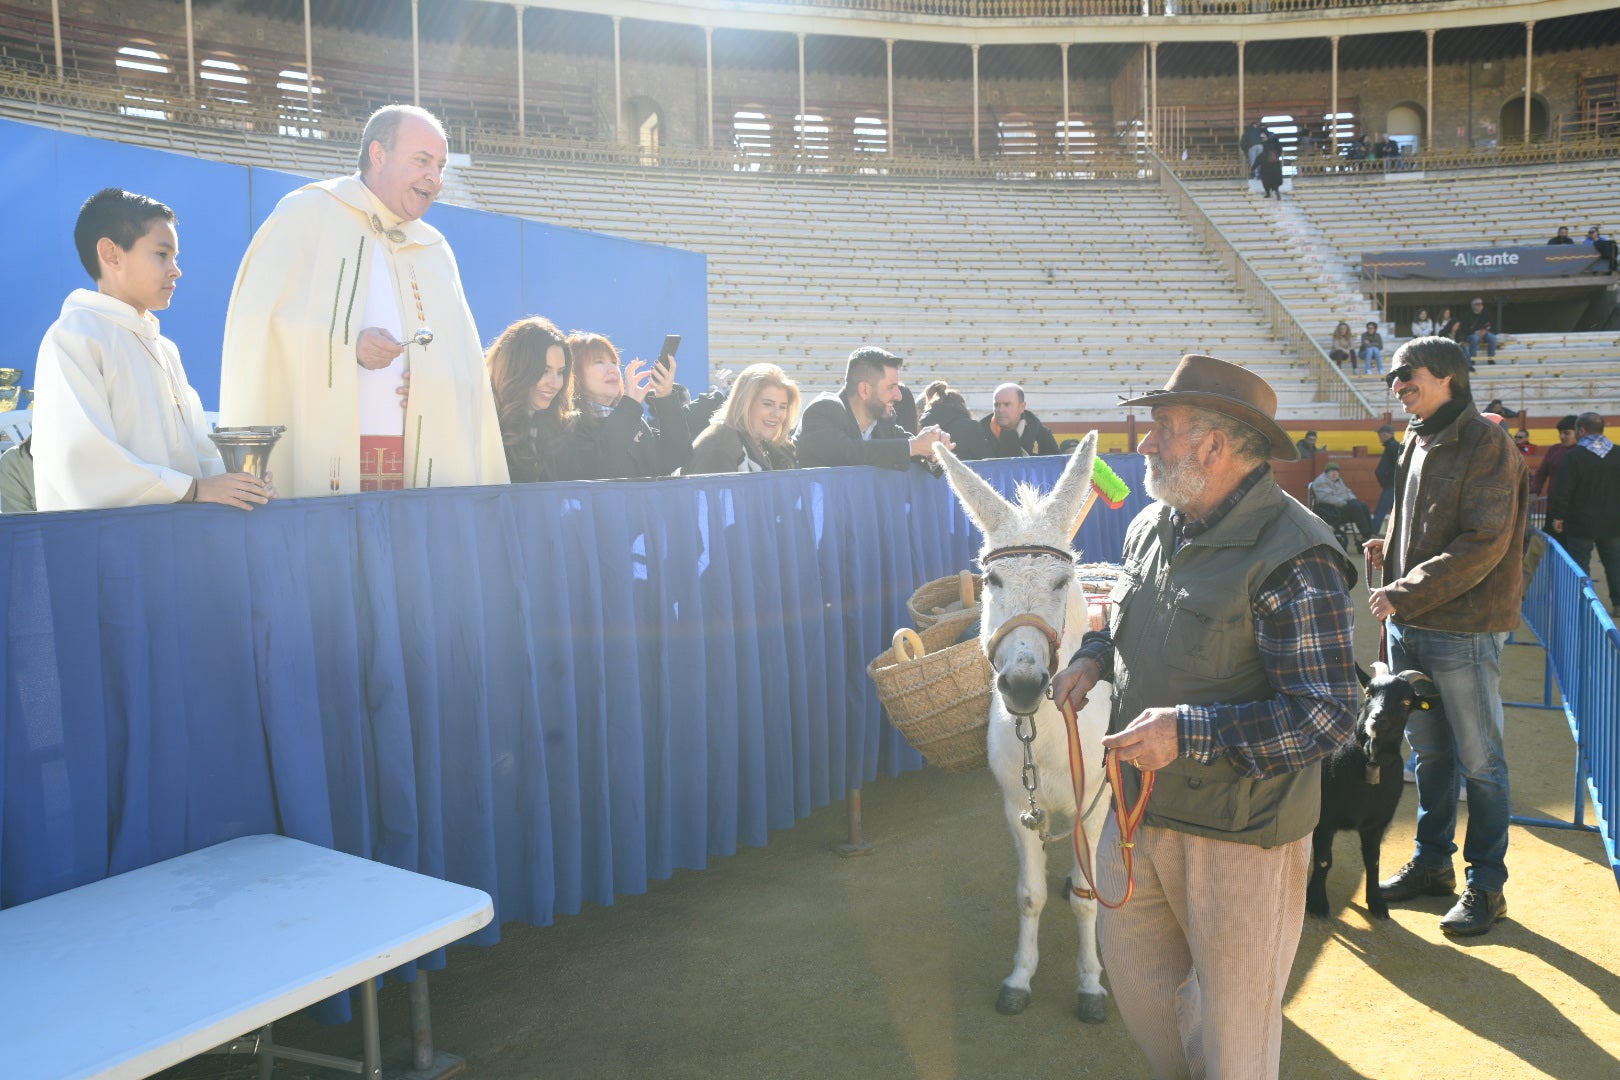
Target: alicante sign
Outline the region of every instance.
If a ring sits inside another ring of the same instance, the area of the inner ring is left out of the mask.
[[[1362,278],[1455,280],[1494,277],[1537,278],[1566,277],[1606,271],[1606,263],[1591,246],[1579,243],[1570,245],[1544,245],[1480,248],[1367,252],[1362,254],[1361,273]]]

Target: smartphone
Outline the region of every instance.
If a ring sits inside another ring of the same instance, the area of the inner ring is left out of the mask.
[[[681,340],[681,334],[666,334],[657,362],[658,367],[667,368],[676,356]]]

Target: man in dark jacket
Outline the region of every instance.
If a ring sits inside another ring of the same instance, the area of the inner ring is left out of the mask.
[[[1598,412],[1586,412],[1577,417],[1578,442],[1561,460],[1554,482],[1548,513],[1551,529],[1584,573],[1589,573],[1592,553],[1595,546],[1607,577],[1611,611],[1620,610],[1620,452],[1616,452],[1614,443],[1603,435],[1604,419]]]
[[[1110,733],[1102,742],[1119,756],[1126,799],[1134,799],[1143,769],[1158,773],[1134,842],[1135,899],[1098,915],[1103,958],[1120,1014],[1156,1076],[1278,1077],[1284,991],[1301,932],[1312,833],[1320,813],[1320,760],[1354,734],[1352,570],[1327,525],[1279,488],[1268,462],[1297,460],[1297,449],[1275,418],[1276,393],[1259,375],[1209,356],[1186,355],[1163,389],[1121,404],[1150,406],[1153,426],[1138,448],[1147,460],[1147,492],[1156,500],[1129,525],[1109,631],[1086,633],[1080,651],[1051,684],[1054,700],[1079,705],[1105,678],[1113,682]],[[1109,899],[1124,894],[1119,822],[1111,815],[1098,847],[1099,892]]]
[[[1388,383],[1412,418],[1399,463],[1392,523],[1387,539],[1370,538],[1364,546],[1371,564],[1383,570],[1383,586],[1370,592],[1372,615],[1384,621],[1391,669],[1417,669],[1435,681],[1441,695],[1438,708],[1413,712],[1406,732],[1417,757],[1416,778],[1419,801],[1414,857],[1379,888],[1387,901],[1453,894],[1459,772],[1466,784],[1469,813],[1463,849],[1468,888],[1439,924],[1445,933],[1467,936],[1485,933],[1507,911],[1504,896],[1510,803],[1509,780],[1503,745],[1504,716],[1500,690],[1500,654],[1508,632],[1519,626],[1522,591],[1522,557],[1528,514],[1528,469],[1505,429],[1481,416],[1471,399],[1467,355],[1450,340],[1430,337],[1409,340],[1393,357]]]
[[[1382,446],[1381,456],[1375,470],[1375,477],[1381,488],[1381,494],[1373,516],[1372,535],[1382,535],[1384,522],[1393,504],[1394,492],[1401,446],[1394,436],[1394,428],[1390,425],[1382,425],[1376,431]]]
[[[899,371],[903,358],[875,346],[863,346],[850,353],[843,388],[838,395],[825,394],[805,408],[796,433],[798,455],[801,466],[872,465],[904,471],[913,458],[931,458],[933,443],[943,441],[948,448],[952,442],[937,428],[930,428],[914,436],[893,422],[894,405],[900,398]]]
[[[993,400],[993,412],[979,421],[995,447],[988,456],[1000,458],[1057,454],[1059,450],[1055,437],[1026,406],[1024,391],[1016,383],[1004,383],[996,389]]]
[[[1548,448],[1532,477],[1531,494],[1533,499],[1545,496],[1550,500],[1558,467],[1562,460],[1576,444],[1579,434],[1577,430],[1578,418],[1577,414],[1567,414],[1558,421],[1556,427],[1559,438],[1558,443]]]

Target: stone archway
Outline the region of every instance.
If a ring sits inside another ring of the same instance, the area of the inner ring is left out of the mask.
[[[1499,144],[1505,147],[1521,143],[1524,138],[1524,96],[1520,94],[1507,101],[1501,108],[1499,122]],[[1548,133],[1548,110],[1544,99],[1538,94],[1531,94],[1530,136],[1532,140],[1544,140]]]

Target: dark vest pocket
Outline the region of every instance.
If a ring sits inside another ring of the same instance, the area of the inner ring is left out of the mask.
[[[1167,824],[1186,824],[1219,831],[1239,832],[1249,827],[1256,781],[1237,775],[1229,766],[1219,765],[1205,767],[1190,763],[1176,762],[1158,775],[1148,809],[1150,816]]]

